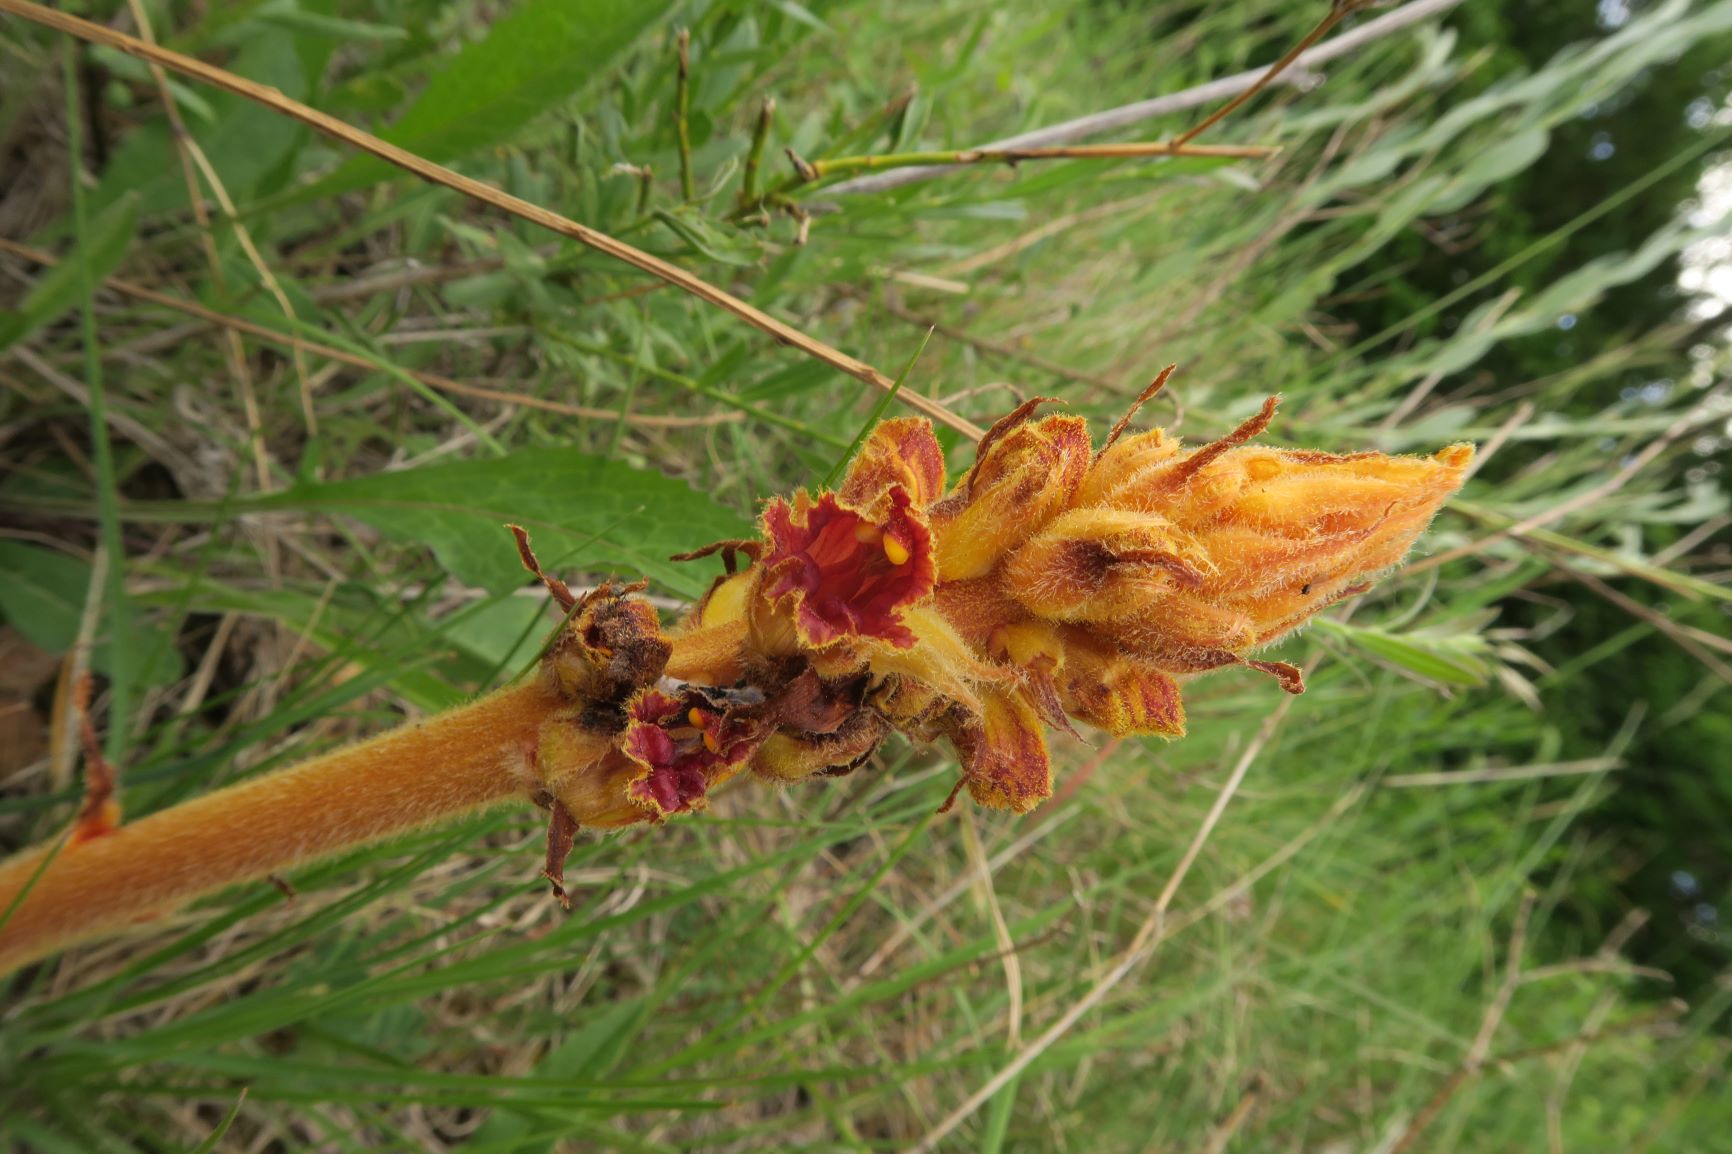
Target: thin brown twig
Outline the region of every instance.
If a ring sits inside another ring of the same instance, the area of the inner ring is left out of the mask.
[[[188,456],[130,414],[111,407],[107,412],[108,423],[164,466],[179,481],[185,482],[199,473]],[[20,343],[6,350],[7,355],[21,363],[80,405],[88,407],[91,393],[84,383],[69,376],[44,360],[27,345]]]
[[[0,0],[0,10],[61,32],[162,65],[230,93],[257,102],[429,182],[446,187],[623,262],[730,313],[780,342],[871,386],[894,394],[899,401],[976,440],[986,431],[914,390],[896,388],[896,381],[879,370],[795,328],[688,271],[580,223],[430,161],[264,86],[186,55],[151,45],[137,38],[27,0]]]
[[[1202,1148],[1202,1154],[1222,1154],[1255,1107],[1265,1088],[1265,1080],[1259,1072],[1249,1079],[1241,1096],[1230,1112],[1215,1125]]]
[[[958,278],[970,275],[996,262],[1021,253],[1039,243],[1074,227],[1121,214],[1152,211],[1160,206],[1160,192],[1143,191],[1135,195],[1054,217],[1025,232],[937,268],[943,275]]]
[[[1053,145],[1124,130],[1131,126],[1230,97],[1257,82],[1267,70],[1253,69],[1177,91],[986,143],[983,148],[1009,148]],[[1310,70],[1347,55],[1363,46],[1460,5],[1464,0],[1411,0],[1397,9],[1310,49],[1297,61],[1300,69]],[[883,192],[935,177],[946,171],[945,166],[925,166],[863,176],[826,188],[826,196],[860,195]],[[1291,69],[1276,81],[1287,82],[1300,74]]]
[[[1546,1117],[1549,1148],[1552,1154],[1564,1154],[1563,1123],[1564,1106],[1580,1065],[1588,1050],[1588,1043],[1578,1042],[1566,1049],[1555,1083],[1546,1100]],[[1592,1034],[1603,1028],[1605,1020],[1619,1000],[1618,991],[1614,988],[1604,991],[1591,1009],[1583,1024],[1582,1034]]]
[[[1533,549],[1551,561],[1554,567],[1613,605],[1652,626],[1694,658],[1722,681],[1732,685],[1732,667],[1715,656],[1704,642],[1711,641],[1718,647],[1724,640],[1684,625],[1628,596],[1597,577],[1581,571],[1561,558],[1546,554],[1543,550]]]
[[[1506,952],[1504,977],[1495,996],[1483,1015],[1480,1028],[1463,1061],[1465,1068],[1476,1069],[1483,1063],[1498,1029],[1501,1025],[1516,990],[1520,984],[1529,923],[1538,895],[1531,889],[1525,891],[1512,928]]]
[[[1276,62],[1252,85],[1206,118],[1174,139],[1175,144],[1184,144],[1219,122],[1258,94],[1349,14],[1369,6],[1372,0],[1332,0],[1330,11],[1313,29]]]
[[[1508,767],[1495,767],[1473,770],[1426,772],[1389,776],[1380,782],[1382,788],[1419,788],[1529,780],[1615,771],[1624,767],[1626,763],[1621,758],[1601,757],[1580,760]]]
[[[105,547],[98,543],[93,553],[85,597],[73,646],[62,662],[51,712],[49,780],[54,789],[61,789],[70,784],[80,745],[80,730],[89,705],[88,694],[90,662],[102,609],[108,557]]]
[[[1287,198],[1289,205],[1298,205],[1280,216],[1249,243],[1239,246],[1225,262],[1219,274],[1200,292],[1189,298],[1179,315],[1164,324],[1152,343],[1161,344],[1185,334],[1194,332],[1194,325],[1232,286],[1240,277],[1291,231],[1306,222],[1312,207],[1306,198],[1328,170],[1346,139],[1348,125],[1343,125],[1331,134],[1309,172]]]
[[[362,276],[310,289],[307,295],[320,304],[366,298],[378,293],[404,288],[447,281],[498,270],[506,264],[503,258],[487,257],[457,265],[414,266]]]
[[[1464,476],[1464,482],[1477,474],[1496,454],[1502,450],[1516,430],[1527,423],[1535,413],[1535,407],[1531,402],[1522,401],[1486,442],[1478,449]]]
[[[1377,427],[1392,430],[1408,418],[1449,374],[1445,369],[1434,369],[1425,375],[1390,412]],[[1520,298],[1521,290],[1511,289],[1503,294],[1484,311],[1478,314],[1470,329],[1462,334],[1464,339],[1469,334],[1483,334],[1490,331]]]
[[[1023,1010],[1023,985],[1020,957],[994,888],[991,869],[980,839],[972,807],[963,807],[960,818],[964,843],[970,865],[976,876],[982,898],[987,909],[1000,955],[1007,989],[1007,1022],[1006,1047],[1013,1052],[1021,1048],[1021,1034]]]
[[[222,180],[195,137],[186,129],[161,64],[147,61],[170,119],[176,147],[184,167],[189,160],[199,171],[231,228],[238,243],[266,289],[293,326],[299,320],[295,309],[255,242]],[[317,418],[304,356],[297,336],[291,349],[305,428],[309,438],[318,436]],[[207,253],[215,266],[216,258],[210,218],[202,202],[202,194],[196,180],[189,178],[188,192],[207,239]],[[148,17],[140,0],[129,0],[143,40],[155,44]]]
[[[1656,553],[1650,559],[1651,563],[1664,566],[1689,553],[1696,547],[1725,529],[1732,526],[1732,515],[1723,515],[1702,523],[1677,541]]]
[[[212,193],[234,232],[237,241],[260,277],[262,283],[292,326],[298,324],[298,315],[293,305],[255,243],[220,177],[196,141],[190,136],[184,140],[187,151],[210,186]],[[292,362],[296,375],[304,423],[308,438],[316,437],[318,433],[317,416],[301,338],[291,333],[289,340]]]
[[[927,901],[917,913],[898,922],[893,930],[856,972],[842,983],[844,991],[851,991],[880,968],[905,943],[929,921],[968,890],[977,880],[971,875],[963,875],[939,895]],[[1060,814],[1067,796],[1066,787],[1102,761],[1104,756],[1117,749],[1120,743],[1116,738],[1076,774],[1069,775],[1052,800],[1033,816],[1033,828],[992,856],[987,863],[988,871],[995,871],[1057,828],[1059,823],[1046,816]]]
[[[846,295],[877,306],[895,318],[925,329],[930,329],[945,337],[959,342],[988,355],[1022,364],[1052,376],[1104,390],[1110,393],[1124,393],[1125,387],[1106,377],[1071,368],[1014,346],[980,337],[920,314],[892,300],[873,296],[864,290],[845,286],[841,291]],[[1169,395],[1167,399],[1178,405],[1177,399]]]
[[[589,419],[613,421],[620,419],[619,411],[567,404],[526,394],[464,383],[448,377],[419,370],[401,369],[397,370],[434,390]],[[288,345],[294,338],[270,327],[240,318],[112,276],[103,283],[114,291],[173,310],[223,328],[245,333],[280,345]],[[629,413],[625,417],[626,422],[647,427],[695,427],[734,422],[744,418],[740,413],[723,413],[700,416],[657,415]],[[302,347],[314,356],[375,372],[381,367],[374,360],[320,342],[301,339]],[[0,250],[48,266],[58,262],[53,255],[0,237]]]
[[[1176,140],[1144,142],[1119,142],[1099,144],[1017,148],[978,148],[857,155],[806,161],[790,149],[786,152],[796,172],[798,184],[813,183],[846,173],[879,171],[930,166],[958,167],[1000,163],[1014,165],[1022,162],[1067,159],[1090,160],[1176,158],[1262,159],[1279,153],[1279,146],[1192,145]]]
[[[219,300],[227,300],[229,293],[213,226],[198,177],[202,173],[254,268],[283,311],[293,321],[295,312],[235,209],[223,182],[183,120],[165,69],[153,62],[146,63],[171,129],[171,137],[201,241],[201,247]],[[248,433],[257,485],[262,493],[275,489],[253,371],[238,330],[224,327],[221,342],[231,375],[235,378]],[[265,573],[274,587],[281,579],[281,550],[278,535],[256,524],[248,530],[257,536]],[[308,437],[316,433],[317,425],[304,356],[298,336],[294,344],[293,360]],[[143,40],[156,43],[148,11],[143,0],[129,0],[129,10]],[[279,638],[285,632],[280,622],[272,628]]]

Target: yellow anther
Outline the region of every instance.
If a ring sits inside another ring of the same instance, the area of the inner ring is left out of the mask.
[[[720,741],[712,732],[705,728],[703,714],[699,707],[694,706],[688,711],[687,718],[690,725],[699,730],[703,744],[711,753],[720,753]]]
[[[910,558],[910,551],[902,542],[892,536],[886,535],[883,539],[882,546],[887,559],[895,566],[900,566],[908,562]]]

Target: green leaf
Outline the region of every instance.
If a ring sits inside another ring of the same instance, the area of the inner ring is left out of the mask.
[[[15,541],[0,539],[0,614],[39,649],[56,655],[69,651],[76,642],[86,594],[91,582],[92,565],[66,554]],[[155,638],[136,630],[129,641],[139,663],[145,655],[155,655],[150,667],[137,673],[144,684],[158,686],[172,684],[180,675],[179,657],[170,645],[154,644]],[[91,653],[91,667],[106,676],[112,673],[112,651],[109,643],[99,638]]]
[[[641,998],[601,1005],[592,1009],[586,1022],[546,1054],[534,1067],[535,1077],[576,1084],[599,1080],[609,1073],[643,1029],[649,1014],[649,1004]],[[555,1139],[537,1140],[530,1136],[538,1129],[545,1129],[545,1119],[538,1128],[536,1116],[532,1112],[498,1109],[466,1144],[482,1149],[509,1144],[510,1149],[528,1152],[552,1151],[558,1145]]]
[[[367,522],[390,538],[430,546],[446,569],[461,581],[499,593],[521,585],[526,577],[505,524],[518,523],[530,531],[542,564],[552,571],[582,570],[596,575],[647,576],[671,591],[696,597],[708,586],[708,569],[668,562],[669,554],[687,551],[718,539],[752,535],[752,526],[738,515],[678,481],[649,470],[564,449],[536,449],[492,459],[450,463],[318,484],[306,484],[251,502],[252,507],[348,514]]]
[[[1550,142],[1550,134],[1542,127],[1536,126],[1504,135],[1476,153],[1454,178],[1448,189],[1426,208],[1428,215],[1456,211],[1470,203],[1489,187],[1522,172],[1543,156]]]
[[[935,330],[929,327],[920,344],[890,388],[881,395],[853,440],[822,481],[822,488],[832,488],[861,446],[882,417],[885,410],[900,390],[907,377],[925,350]]]
[[[83,597],[89,583],[91,566],[65,554],[9,540],[0,540],[0,612],[38,648],[56,655],[70,649],[77,636]]]
[[[674,209],[656,209],[653,216],[682,240],[703,256],[720,263],[741,267],[756,265],[762,256],[762,247],[742,231],[709,219],[700,211],[687,205]]]
[[[241,97],[220,94],[209,99],[216,116],[215,127],[194,126],[193,131],[209,161],[236,202],[245,204],[264,180],[275,173],[306,137],[307,129],[278,112]],[[90,203],[98,211],[135,192],[140,216],[148,217],[185,208],[188,204],[186,183],[166,120],[158,120],[128,135],[104,170]],[[306,67],[292,37],[277,29],[250,37],[227,66],[236,73],[295,99],[307,98]]]
[[[316,595],[290,588],[239,588],[202,576],[193,593],[202,612],[229,612],[278,620],[314,646],[341,657],[351,667],[381,673],[397,696],[419,709],[433,713],[461,703],[467,690],[503,662],[415,619],[370,590],[358,595],[355,590],[340,587],[333,595]],[[194,577],[163,567],[150,569],[152,580],[164,582],[164,587],[141,595],[140,603],[173,607],[188,595],[183,586]],[[524,618],[499,622],[500,630],[510,633],[494,640],[495,647],[509,648],[512,640],[524,631]],[[453,648],[462,652],[455,661],[445,655]],[[525,601],[524,610],[535,613],[540,607]]]
[[[794,21],[820,32],[834,35],[833,29],[806,7],[792,0],[769,0],[770,5]]]
[[[1330,622],[1326,629],[1344,637],[1363,650],[1427,681],[1448,686],[1476,687],[1485,685],[1494,670],[1491,662],[1483,655],[1489,647],[1483,638],[1472,632],[1448,634],[1420,631],[1399,634]]]
[[[669,0],[526,0],[493,24],[483,38],[465,47],[431,78],[421,96],[384,137],[392,143],[433,161],[444,162],[506,141],[533,118],[576,95],[666,13]],[[308,196],[329,196],[383,181],[398,170],[369,155],[354,158],[306,191]]]
[[[270,0],[254,12],[253,19],[294,31],[330,37],[343,41],[396,41],[408,39],[409,34],[406,29],[395,26],[359,21],[306,11],[292,0]]]
[[[217,1149],[218,1145],[234,1123],[246,1101],[248,1090],[244,1086],[240,1091],[232,1108],[218,1125],[194,1151],[193,1154],[208,1154]]]
[[[17,311],[0,316],[0,350],[22,340],[74,307],[83,295],[79,255],[75,250],[44,274],[24,299]],[[116,267],[129,249],[136,233],[138,198],[129,194],[91,221],[87,239],[87,260],[91,282],[98,283]]]

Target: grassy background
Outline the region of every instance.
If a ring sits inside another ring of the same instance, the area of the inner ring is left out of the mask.
[[[1321,448],[1417,451],[1469,436],[1490,455],[1408,573],[1279,650],[1318,665],[1308,694],[1288,704],[1260,679],[1226,672],[1195,683],[1186,740],[1058,747],[1059,796],[1032,817],[935,812],[955,773],[937,752],[894,743],[871,768],[825,787],[732,790],[701,819],[578,845],[571,916],[544,895],[536,814],[505,811],[296,873],[294,901],[258,886],[10,978],[0,1029],[0,1134],[20,1149],[906,1149],[933,1135],[938,1150],[1713,1150],[1726,1133],[1725,828],[1732,782],[1712,744],[1727,711],[1726,344],[1705,313],[1663,293],[1679,254],[1725,227],[1678,210],[1727,133],[1712,117],[1622,138],[1670,142],[1633,167],[1581,171],[1581,127],[1726,58],[1732,3],[1627,5],[1579,27],[1501,27],[1480,4],[1381,41],[1234,116],[1211,139],[1283,146],[1275,161],[1056,162],[974,170],[868,197],[797,188],[763,220],[735,208],[761,99],[777,98],[761,185],[784,183],[787,147],[807,158],[964,146],[1197,83],[1271,59],[1322,15],[1320,3],[624,3],[433,4],[422,0],[272,0],[223,6],[147,5],[159,38],[668,258],[894,375],[938,324],[905,385],[982,422],[1037,392],[1109,421],[1162,364],[1183,369],[1153,418],[1206,438],[1284,393],[1275,440]],[[46,737],[59,655],[80,652],[98,674],[98,714],[135,815],[468,696],[519,668],[549,620],[497,523],[528,522],[546,559],[575,579],[647,572],[671,612],[709,577],[664,556],[739,531],[765,496],[825,477],[873,405],[866,387],[618,264],[356,157],[265,110],[172,80],[173,100],[246,227],[195,216],[156,85],[141,64],[0,22],[0,236],[62,259],[0,253],[5,760],[0,835],[19,846],[60,828],[80,788]],[[693,199],[680,191],[674,44],[691,29]],[[101,282],[139,284],[279,335],[242,337]],[[1671,853],[1696,863],[1681,905],[1631,886]],[[1104,995],[1102,980],[1153,925],[1163,934]],[[953,1125],[951,1115],[1021,1058],[1031,1061]],[[1216,825],[1205,820],[1239,766],[1249,774]],[[291,333],[346,353],[293,356]],[[86,14],[135,28],[124,8],[96,3]],[[1495,530],[1558,510],[1519,538]]]

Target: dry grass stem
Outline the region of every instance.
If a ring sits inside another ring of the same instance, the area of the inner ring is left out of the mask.
[[[296,343],[311,355],[371,372],[379,370],[385,362],[312,340],[298,338],[244,318],[237,317],[112,276],[103,282],[107,288],[130,297],[173,310],[220,328],[243,333],[286,347]],[[440,392],[532,408],[580,418],[612,422],[622,419],[619,410],[569,404],[520,392],[479,386],[421,370],[398,369],[394,370]],[[701,427],[743,420],[741,412],[727,412],[692,416],[627,413],[623,419],[634,426],[672,428]],[[45,265],[59,263],[54,255],[0,237],[0,250]],[[136,440],[140,434],[168,450],[165,442],[140,426],[136,431],[120,424],[116,417],[116,424]],[[33,359],[26,361],[34,367],[44,362]],[[20,349],[8,350],[25,359]]]
[[[1069,1031],[1151,955],[1166,935],[1166,912],[1171,901],[1249,769],[1291,707],[1292,697],[1284,697],[1246,748],[1152,910],[1126,948],[1107,971],[1053,1023],[985,1083],[934,1126],[911,1149],[911,1154],[930,1154],[938,1144]],[[1322,830],[1316,825],[1276,855],[1283,861]],[[1198,910],[1197,918],[1220,906],[1213,903]]]
[[[1385,778],[1381,783],[1384,788],[1417,788],[1530,780],[1614,771],[1625,767],[1625,762],[1621,758],[1606,757],[1535,765],[1395,775]]]
[[[986,431],[915,391],[895,389],[895,379],[770,315],[688,271],[587,226],[416,155],[262,85],[206,63],[97,24],[23,0],[0,0],[0,10],[92,43],[96,43],[163,66],[272,109],[428,181],[451,189],[614,258],[730,313],[782,343],[874,387],[894,394],[902,403],[976,440]]]

